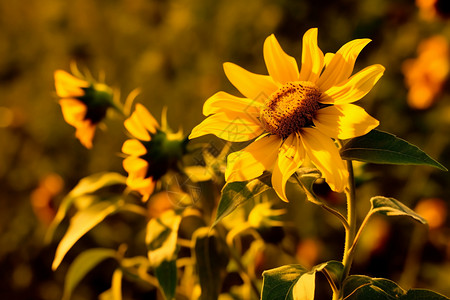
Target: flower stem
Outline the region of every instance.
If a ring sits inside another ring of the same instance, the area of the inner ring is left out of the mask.
[[[344,268],[343,267],[342,281],[344,281],[349,274],[350,269],[352,264],[354,253],[352,250],[355,238],[356,232],[356,207],[354,176],[352,162],[351,160],[346,161],[349,175],[348,180],[348,186],[345,191],[347,200],[347,221],[349,226],[345,232],[345,243],[343,259],[342,261]],[[335,295],[334,295],[332,299],[340,299]],[[342,295],[339,296],[342,298]]]

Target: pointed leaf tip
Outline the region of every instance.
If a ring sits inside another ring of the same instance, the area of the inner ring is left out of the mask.
[[[448,169],[428,155],[416,146],[392,134],[374,129],[368,133],[366,135],[354,138],[347,142],[341,150],[341,157],[346,160],[357,160],[371,163],[386,164],[413,165],[426,165],[434,167],[444,171],[448,171]]]

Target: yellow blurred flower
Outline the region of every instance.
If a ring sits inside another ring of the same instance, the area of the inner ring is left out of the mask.
[[[436,229],[441,227],[445,224],[447,217],[448,206],[444,200],[437,198],[429,198],[427,199],[423,199],[416,205],[415,210],[416,212],[427,220],[430,229]]]
[[[170,169],[178,170],[178,163],[185,152],[186,146],[186,140],[182,135],[181,131],[173,133],[165,127],[165,116],[163,122],[164,126],[160,127],[157,121],[143,105],[137,103],[134,111],[129,118],[125,120],[124,125],[129,132],[134,138],[126,140],[122,147],[122,152],[128,155],[123,162],[123,167],[128,173],[127,184],[131,189],[139,192],[142,196],[143,201],[147,201],[149,197],[154,191],[157,180],[161,178]]]
[[[409,59],[404,62],[402,68],[405,78],[405,83],[409,89],[408,94],[408,103],[412,108],[419,109],[425,109],[430,107],[433,103],[436,97],[442,89],[449,72],[449,56],[450,54],[448,42],[443,36],[435,36],[421,42],[418,48],[418,57],[415,59]]]
[[[85,147],[89,149],[92,148],[92,143],[97,125],[103,120],[109,107],[115,107],[113,104],[113,93],[110,87],[104,84],[91,82],[81,78],[74,76],[63,70],[57,70],[54,74],[55,86],[57,94],[61,99],[59,101],[65,121],[76,128],[76,136]]]
[[[229,155],[227,168],[225,176],[227,181],[245,181],[258,177],[266,170],[272,171],[272,184],[279,197],[286,201],[285,186],[288,179],[303,163],[307,157],[319,169],[330,186],[334,191],[342,192],[347,184],[347,171],[336,146],[332,139],[347,139],[366,134],[372,129],[378,126],[379,122],[367,114],[365,110],[351,103],[360,99],[369,92],[384,72],[384,67],[380,65],[372,65],[351,76],[357,56],[366,44],[370,43],[370,39],[358,39],[345,44],[336,54],[328,53],[324,55],[317,44],[318,30],[314,28],[307,31],[303,38],[302,64],[299,72],[296,60],[283,51],[274,35],[269,36],[264,43],[264,56],[269,76],[254,74],[232,63],[224,63],[224,71],[229,80],[246,98],[237,97],[224,92],[218,92],[206,101],[202,112],[209,117],[193,129],[190,139],[211,133],[225,140],[236,142],[255,140],[243,150]]]
[[[57,174],[52,173],[47,175],[42,179],[40,181],[38,187],[31,192],[30,197],[32,207],[38,219],[46,225],[50,225],[52,221],[56,214],[56,212],[52,202],[56,196],[60,194],[64,186],[64,182],[62,178]]]
[[[443,18],[448,18],[450,15],[450,8],[448,0],[416,0],[416,4],[420,11],[420,15],[425,19],[427,20],[431,20],[435,19],[439,16]]]

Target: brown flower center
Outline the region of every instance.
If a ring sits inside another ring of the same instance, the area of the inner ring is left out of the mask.
[[[307,81],[297,81],[295,82],[290,82],[284,85],[271,95],[265,102],[265,107],[261,110],[260,119],[265,130],[284,139],[288,137],[291,133],[298,132],[304,127],[312,125],[312,120],[316,111],[320,108],[319,104],[320,92],[316,86],[312,83]]]

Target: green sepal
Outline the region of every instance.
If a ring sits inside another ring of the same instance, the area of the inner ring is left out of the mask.
[[[300,168],[296,173],[296,175],[307,197],[307,200],[313,203],[319,205],[321,205],[326,204],[314,193],[313,189],[313,186],[314,182],[322,176],[320,171],[318,169],[312,168]]]
[[[385,164],[414,165],[428,165],[446,171],[448,170],[441,164],[429,156],[416,146],[389,133],[377,130],[374,129],[365,135],[354,138],[347,142],[340,151],[341,157],[346,160],[354,160],[372,163]]]
[[[219,202],[216,217],[213,225],[211,226],[213,227],[225,217],[235,210],[239,206],[251,199],[266,191],[271,188],[260,179],[255,179],[250,181],[234,182],[227,183],[223,188],[221,198]]]

